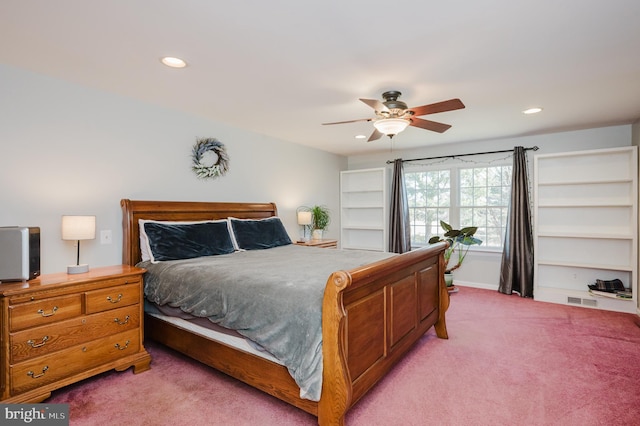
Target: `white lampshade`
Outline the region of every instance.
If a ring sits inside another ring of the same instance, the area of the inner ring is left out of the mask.
[[[297,214],[297,220],[299,225],[311,225],[312,221],[312,215],[310,211],[299,211]]]
[[[393,136],[403,131],[410,123],[410,121],[406,119],[394,118],[389,118],[385,119],[381,119],[374,122],[374,127],[380,132],[388,136]]]
[[[64,215],[62,218],[62,240],[82,240],[95,239],[95,228],[96,216],[76,216]]]
[[[62,218],[62,240],[72,240],[77,241],[77,261],[76,265],[69,265],[67,268],[67,273],[71,274],[75,274],[88,272],[89,268],[88,264],[79,264],[80,254],[80,240],[84,240],[95,239],[95,223],[96,219],[95,216],[76,216],[64,215]]]

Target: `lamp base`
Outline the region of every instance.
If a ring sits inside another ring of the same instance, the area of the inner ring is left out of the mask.
[[[67,268],[67,273],[70,274],[76,274],[85,273],[89,271],[89,265],[87,264],[81,264],[77,265],[69,265]]]

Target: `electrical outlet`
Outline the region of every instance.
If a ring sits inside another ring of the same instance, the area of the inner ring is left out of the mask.
[[[111,244],[112,242],[112,231],[110,230],[101,230],[100,236],[100,240],[101,244]]]

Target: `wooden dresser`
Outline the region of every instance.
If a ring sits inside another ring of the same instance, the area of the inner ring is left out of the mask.
[[[94,268],[86,273],[71,275],[64,273],[48,274],[26,282],[0,283],[0,302],[2,307],[0,326],[1,335],[0,362],[0,400],[5,403],[39,402],[50,396],[51,391],[111,369],[122,371],[132,366],[135,374],[149,369],[151,358],[143,346],[143,315],[142,276],[144,269],[124,265]]]

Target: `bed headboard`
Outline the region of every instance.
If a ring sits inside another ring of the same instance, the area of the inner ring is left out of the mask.
[[[169,201],[142,201],[121,199],[123,234],[123,264],[134,265],[141,261],[141,255],[139,241],[139,219],[171,221],[193,221],[223,219],[229,217],[257,219],[265,218],[278,215],[275,203],[247,203],[225,202],[191,202]]]

